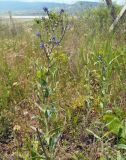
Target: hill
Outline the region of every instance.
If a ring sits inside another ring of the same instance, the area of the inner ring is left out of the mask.
[[[44,14],[42,10],[44,6],[45,7],[48,7],[50,9],[57,10],[63,8],[69,12],[69,13],[73,13],[72,14],[84,9],[89,9],[87,8],[95,7],[99,5],[99,3],[95,2],[90,2],[86,1],[80,2],[82,1],[72,4],[59,3],[45,2],[20,2],[14,1],[8,2],[10,1],[3,1],[5,2],[0,2],[0,14],[7,13],[5,12],[11,11],[14,13],[12,14],[19,15],[37,15]]]

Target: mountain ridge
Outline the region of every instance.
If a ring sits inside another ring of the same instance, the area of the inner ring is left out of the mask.
[[[42,9],[44,8],[42,7],[47,7],[52,10],[53,8],[53,10],[57,10],[63,8],[70,13],[76,12],[80,10],[80,7],[84,9],[95,7],[96,7],[101,3],[97,2],[83,1],[79,1],[73,4],[60,3],[52,2],[26,2],[10,1],[3,1],[5,2],[0,2],[0,13],[6,13],[4,12],[10,11],[14,13],[16,15],[24,15],[29,13],[31,15],[44,14]]]

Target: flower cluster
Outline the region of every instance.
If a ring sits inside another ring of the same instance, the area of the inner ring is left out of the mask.
[[[99,54],[98,59],[101,64],[102,74],[105,79],[106,76],[106,61],[105,63],[104,59],[102,55],[100,55]]]
[[[61,9],[60,12],[60,14],[64,13],[64,9]]]
[[[36,35],[40,40],[40,48],[43,49],[44,49],[45,54],[49,56],[47,57],[49,60],[49,57],[53,50],[56,46],[60,45],[61,41],[62,41],[65,34],[67,28],[67,24],[64,17],[65,13],[64,9],[61,9],[59,13],[52,12],[46,7],[44,7],[43,10],[47,15],[47,18],[43,17],[41,19],[36,21],[39,26],[41,25],[41,31],[37,32]],[[39,21],[39,24],[38,22]]]
[[[49,12],[47,7],[44,7],[43,9],[45,13],[48,13]]]
[[[53,35],[52,40],[51,42],[56,44],[59,45],[60,43],[60,41],[54,36]]]
[[[40,48],[43,49],[44,47],[44,43],[41,42],[40,44]]]

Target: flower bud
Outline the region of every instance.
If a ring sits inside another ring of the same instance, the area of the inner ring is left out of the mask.
[[[40,44],[40,48],[43,49],[44,47],[44,43],[41,42]]]

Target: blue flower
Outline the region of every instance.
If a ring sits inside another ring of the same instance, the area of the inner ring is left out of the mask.
[[[43,9],[45,13],[48,13],[49,12],[47,7],[44,7]]]
[[[60,41],[58,41],[54,42],[58,45],[60,44]]]
[[[52,38],[53,41],[56,41],[56,37],[54,35]]]
[[[58,40],[57,39],[54,35],[52,38],[52,42],[53,42],[58,45],[59,45],[60,41]]]
[[[44,47],[44,43],[41,42],[40,44],[40,48],[43,49]]]
[[[61,9],[60,12],[60,14],[64,13],[64,9]]]
[[[36,35],[37,37],[41,37],[41,33],[39,32],[37,32]]]

